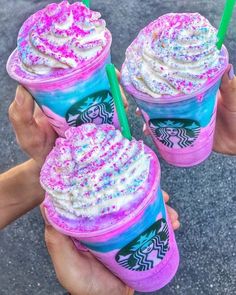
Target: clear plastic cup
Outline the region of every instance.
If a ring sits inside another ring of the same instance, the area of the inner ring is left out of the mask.
[[[221,72],[205,85],[197,92],[190,95],[174,96],[163,96],[159,98],[154,98],[137,90],[131,85],[125,87],[126,91],[132,95],[137,105],[141,111],[149,131],[155,144],[164,160],[170,164],[181,167],[190,167],[198,164],[204,161],[212,152],[216,118],[217,102],[217,96],[222,76],[228,64],[228,52],[224,46],[222,53],[227,57],[227,61]]]
[[[174,276],[178,268],[179,262],[179,254],[172,227],[167,215],[160,185],[160,166],[156,155],[148,148],[145,149],[152,155],[152,161],[150,167],[150,189],[149,193],[141,204],[137,208],[134,212],[119,222],[105,229],[92,232],[79,232],[73,229],[74,224],[68,222],[57,214],[49,197],[46,197],[44,204],[46,215],[49,222],[60,232],[73,238],[79,250],[87,249],[112,272],[130,287],[138,291],[145,292],[149,292],[157,290],[169,283]]]
[[[24,86],[32,95],[47,117],[52,126],[59,135],[62,137],[69,126],[78,126],[84,123],[93,123],[97,125],[107,123],[119,128],[119,125],[114,103],[112,96],[108,79],[106,73],[106,65],[111,62],[110,49],[112,39],[109,33],[109,41],[106,47],[98,57],[93,62],[87,63],[85,67],[77,70],[70,71],[66,71],[65,74],[44,79],[39,74],[37,78],[33,73],[33,80],[31,75],[25,76],[25,71],[22,71],[19,65],[19,59],[17,49],[12,53],[7,62],[7,70],[10,76]]]

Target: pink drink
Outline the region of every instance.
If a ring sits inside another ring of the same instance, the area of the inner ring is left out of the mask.
[[[123,138],[119,131],[108,125],[95,126],[89,123],[78,128],[71,129],[66,132],[66,139],[60,139],[49,156],[41,172],[41,182],[47,193],[44,204],[49,222],[59,231],[77,240],[92,253],[109,269],[129,286],[136,290],[145,292],[157,290],[166,285],[173,277],[177,270],[179,262],[179,255],[173,231],[167,215],[160,186],[160,166],[156,155],[142,143],[135,140],[129,141]]]
[[[10,76],[26,87],[31,93],[48,118],[49,121],[55,130],[59,135],[64,136],[65,131],[70,126],[76,126],[86,123],[102,124],[107,123],[119,126],[112,96],[110,90],[109,82],[106,75],[106,66],[110,61],[110,48],[112,40],[111,34],[105,26],[105,21],[100,18],[100,14],[89,9],[79,2],[70,5],[66,0],[58,4],[53,3],[49,5],[44,9],[39,11],[26,20],[19,33],[17,49],[12,54],[9,58],[7,65],[7,70]]]
[[[122,79],[126,89],[134,98],[141,112],[155,144],[163,158],[169,163],[176,166],[188,167],[198,164],[206,159],[212,151],[216,114],[216,100],[221,78],[228,64],[228,54],[225,47],[220,53],[215,45],[216,41],[216,31],[205,18],[198,14],[168,14],[161,17],[142,30],[127,50],[125,62],[122,69]]]
[[[181,167],[190,167],[198,164],[208,158],[212,151],[213,146],[217,106],[217,95],[223,72],[216,79],[206,86],[197,94],[189,96],[184,96],[173,99],[173,97],[166,97],[157,101],[156,99],[137,91],[134,87],[130,86],[126,87],[127,92],[133,95],[139,108],[140,108],[148,129],[162,157],[170,164]]]

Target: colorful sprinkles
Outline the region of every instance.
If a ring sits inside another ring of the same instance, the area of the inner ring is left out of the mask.
[[[63,1],[58,4],[54,3],[50,4],[45,8],[37,12],[26,20],[19,32],[17,46],[20,59],[24,68],[31,72],[39,74],[44,74],[59,68],[65,69],[82,67],[85,63],[99,55],[107,43],[107,31],[105,22],[101,17],[100,13],[92,11],[79,1],[70,5],[68,1]]]
[[[216,47],[217,35],[217,30],[210,24],[208,20],[198,13],[170,13],[160,17],[142,30],[126,51],[126,59],[123,66],[122,73],[122,81],[125,86],[132,85],[139,91],[143,92],[157,98],[161,96],[173,96],[181,94],[190,94],[198,90],[220,72],[225,65],[225,58]]]

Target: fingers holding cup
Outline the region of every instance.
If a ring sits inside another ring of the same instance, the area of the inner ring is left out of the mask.
[[[9,118],[13,126],[17,141],[22,150],[24,151],[37,162],[40,167],[44,163],[45,158],[53,146],[56,138],[56,134],[48,123],[47,119],[39,108],[35,103],[30,93],[22,86],[18,86],[16,92],[15,98],[9,108]]]

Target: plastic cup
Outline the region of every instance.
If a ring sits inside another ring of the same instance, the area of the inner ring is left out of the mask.
[[[224,46],[221,53],[227,57],[227,61],[221,72],[205,85],[197,92],[190,95],[174,96],[163,96],[159,98],[154,98],[144,93],[139,92],[131,85],[125,87],[127,92],[132,95],[137,105],[141,111],[149,131],[155,144],[164,160],[170,164],[181,167],[190,167],[199,164],[209,157],[212,151],[216,118],[217,102],[217,96],[222,76],[228,64],[228,54],[227,50]]]
[[[179,254],[172,227],[168,218],[160,186],[160,166],[157,158],[153,151],[146,147],[146,151],[152,155],[152,159],[149,177],[150,191],[144,200],[132,214],[128,216],[121,221],[112,226],[105,229],[92,232],[78,232],[73,229],[73,224],[70,224],[64,219],[59,216],[54,209],[53,204],[47,195],[44,204],[45,210],[48,221],[60,232],[73,238],[79,250],[87,249],[112,272],[130,287],[138,291],[145,292],[149,292],[157,290],[169,283],[174,276],[178,268],[179,262]]]
[[[113,99],[111,94],[109,82],[106,73],[106,65],[111,62],[110,49],[112,39],[109,33],[109,41],[106,47],[98,57],[91,63],[86,64],[84,68],[68,72],[67,70],[64,75],[57,76],[46,79],[38,76],[38,79],[31,79],[29,74],[26,78],[24,73],[19,66],[19,60],[17,50],[12,53],[7,63],[7,70],[10,76],[24,86],[32,95],[47,117],[53,128],[60,136],[64,136],[65,131],[71,126],[78,126],[84,123],[93,123],[97,125],[107,123],[119,127],[118,120]]]

